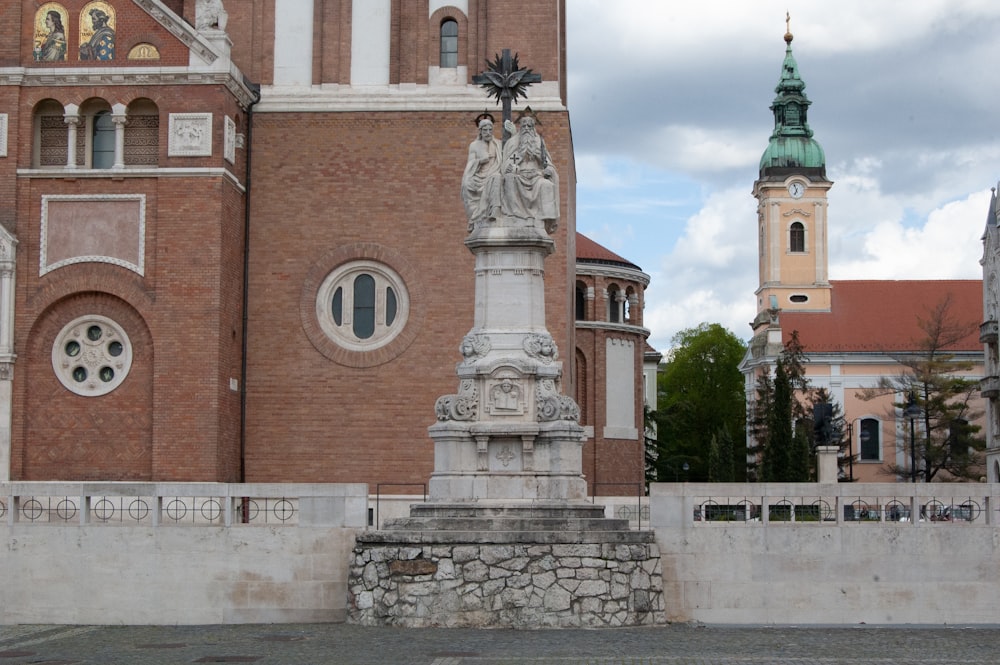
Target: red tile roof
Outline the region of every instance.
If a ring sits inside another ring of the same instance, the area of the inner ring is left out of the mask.
[[[926,337],[918,324],[918,317],[926,320],[933,308],[950,294],[952,301],[950,310],[957,322],[970,323],[970,333],[951,350],[983,351],[978,328],[983,319],[982,280],[859,280],[855,281],[832,281],[832,306],[830,312],[807,312],[781,311],[780,318],[783,340],[787,342],[795,329],[806,353],[841,352],[887,352],[916,350],[918,341]]]
[[[634,269],[641,270],[638,266],[627,260],[582,234],[577,231],[576,238],[576,260],[582,262],[615,264]]]

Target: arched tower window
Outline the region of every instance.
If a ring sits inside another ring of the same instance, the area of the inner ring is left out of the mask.
[[[577,281],[575,288],[575,320],[582,321],[587,319],[586,310],[586,296],[587,288],[584,283]]]
[[[621,293],[619,289],[616,285],[610,285],[607,290],[608,314],[608,321],[612,323],[621,323],[623,318]]]
[[[805,230],[804,225],[800,222],[793,222],[789,229],[789,247],[791,252],[805,252]]]
[[[459,26],[456,20],[450,18],[442,21],[440,28],[440,68],[456,68],[458,65],[458,44]]]

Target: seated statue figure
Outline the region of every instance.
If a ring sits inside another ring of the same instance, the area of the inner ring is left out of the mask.
[[[500,204],[500,166],[501,150],[493,135],[493,118],[486,113],[478,118],[478,137],[469,144],[468,159],[462,179],[462,197],[465,207],[470,231],[480,222],[496,218]]]
[[[558,176],[552,164],[543,139],[536,133],[536,121],[534,117],[526,114],[519,119],[517,133],[506,141],[503,152],[503,180],[501,209],[503,216],[532,223],[541,221],[549,234],[556,229],[559,215],[559,189]]]

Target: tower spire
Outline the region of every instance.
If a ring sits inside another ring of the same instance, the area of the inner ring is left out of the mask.
[[[786,32],[784,36],[786,51],[781,70],[779,81],[775,88],[776,96],[770,108],[774,115],[774,128],[767,148],[761,158],[760,167],[761,178],[770,175],[787,176],[791,171],[825,178],[825,156],[820,144],[813,139],[813,132],[807,122],[808,107],[812,104],[804,92],[806,85],[799,74],[798,66],[792,51],[793,36],[790,30],[790,14],[786,11]]]

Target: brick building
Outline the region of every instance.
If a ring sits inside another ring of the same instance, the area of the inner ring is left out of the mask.
[[[6,204],[0,214],[0,479],[367,482],[389,491],[418,491],[434,467],[429,435],[437,396],[453,391],[459,344],[473,322],[473,257],[462,243],[466,224],[458,187],[478,113],[498,107],[471,78],[506,47],[542,78],[528,90],[530,104],[560,176],[562,217],[546,267],[547,325],[562,354],[567,394],[574,394],[575,171],[566,99],[565,1],[402,0],[225,0],[65,0],[9,3],[7,15],[21,37],[0,44],[0,182]]]

